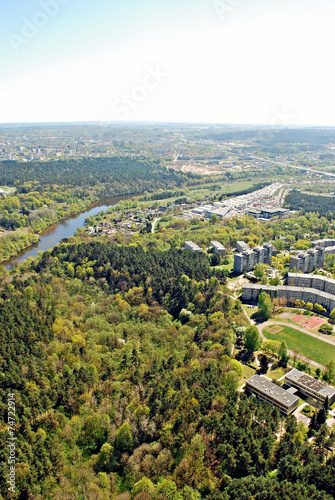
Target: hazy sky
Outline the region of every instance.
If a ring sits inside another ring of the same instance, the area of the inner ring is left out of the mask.
[[[150,121],[269,124],[335,125],[334,75],[335,23],[335,0],[40,0],[0,0],[0,122],[91,121]]]

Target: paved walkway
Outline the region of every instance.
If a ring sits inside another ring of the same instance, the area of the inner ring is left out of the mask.
[[[155,219],[154,220],[152,226],[151,233],[154,234],[155,228],[156,223],[162,218],[157,218]]]

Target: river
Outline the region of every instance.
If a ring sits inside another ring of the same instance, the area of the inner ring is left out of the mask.
[[[100,200],[92,204],[86,211],[69,217],[53,225],[41,233],[39,241],[35,244],[30,246],[23,250],[16,256],[0,264],[4,265],[8,271],[9,270],[30,257],[35,257],[39,251],[45,251],[55,246],[63,239],[73,236],[78,229],[84,226],[85,219],[118,204],[119,201],[132,198],[135,195],[124,195]]]

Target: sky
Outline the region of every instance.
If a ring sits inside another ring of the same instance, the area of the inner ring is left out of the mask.
[[[335,126],[335,105],[334,94],[335,0],[75,0],[0,0],[0,123],[90,121],[139,121],[238,124],[300,125]]]

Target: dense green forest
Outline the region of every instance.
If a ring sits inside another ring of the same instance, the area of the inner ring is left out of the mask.
[[[330,450],[335,436],[325,424],[319,426],[312,442],[308,442],[307,429],[292,416],[283,421],[276,409],[238,392],[238,383],[242,376],[241,365],[231,356],[238,329],[248,324],[239,301],[230,296],[225,284],[225,274],[212,269],[206,256],[172,248],[167,251],[137,245],[123,246],[100,242],[77,243],[64,243],[30,261],[3,277],[0,293],[1,311],[0,322],[1,404],[2,422],[6,422],[8,393],[15,393],[18,422],[15,430],[17,439],[16,490],[10,497],[17,499],[82,499],[157,500],[304,499],[327,500],[335,497],[335,462]],[[5,480],[7,472],[6,425],[0,428],[1,450],[1,498],[9,498]]]
[[[112,157],[110,158],[86,158],[41,162],[29,162],[7,161],[1,162],[1,183],[10,186],[20,186],[25,182],[36,182],[41,186],[49,186],[54,184],[72,186],[83,186],[90,187],[101,183],[106,185],[106,191],[114,190],[117,185],[117,194],[124,194],[135,192],[142,192],[148,187],[152,189],[174,182],[179,185],[184,177],[174,171],[160,166],[159,161],[152,161],[136,159],[128,157],[122,158]],[[142,186],[137,186],[140,179]],[[120,190],[126,189],[125,193]]]
[[[327,196],[314,195],[301,192],[297,190],[294,190],[286,196],[285,201],[286,205],[290,208],[294,210],[300,210],[302,209],[307,212],[317,212],[321,215],[329,218],[333,217],[333,214],[335,210],[335,197]]]

